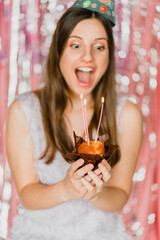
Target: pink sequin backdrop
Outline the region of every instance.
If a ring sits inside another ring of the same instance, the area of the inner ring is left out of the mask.
[[[129,96],[131,100],[137,104],[141,110],[143,115],[143,123],[144,133],[143,142],[136,170],[133,179],[133,188],[131,196],[128,202],[122,211],[122,215],[128,231],[132,239],[147,240],[160,240],[160,193],[159,189],[160,183],[160,150],[158,146],[160,142],[160,112],[158,111],[160,104],[160,59],[159,55],[160,47],[160,4],[159,0],[120,0],[116,2],[116,26],[114,29],[114,34],[116,46],[116,56],[117,72],[116,76],[117,86],[117,91]],[[51,37],[56,25],[57,21],[63,12],[71,5],[74,0],[6,0],[0,2],[0,239],[6,239],[14,217],[16,213],[16,207],[17,201],[15,192],[7,162],[5,146],[5,134],[4,130],[6,121],[7,105],[11,103],[17,93],[21,93],[36,89],[44,84],[41,81],[41,76],[51,40]]]

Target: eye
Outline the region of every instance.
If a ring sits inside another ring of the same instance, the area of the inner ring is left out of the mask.
[[[71,47],[75,49],[81,48],[80,47],[80,45],[78,44],[72,44]]]
[[[100,51],[103,51],[101,50],[105,49],[105,47],[100,45],[95,45],[95,48]]]

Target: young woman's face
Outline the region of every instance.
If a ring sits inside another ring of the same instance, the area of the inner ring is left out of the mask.
[[[80,95],[81,92],[85,95],[89,95],[98,83],[105,72],[108,66],[109,57],[108,42],[108,37],[104,27],[100,21],[94,18],[90,19],[86,19],[78,23],[72,32],[66,44],[61,56],[60,61],[60,68],[63,76],[72,93]]]

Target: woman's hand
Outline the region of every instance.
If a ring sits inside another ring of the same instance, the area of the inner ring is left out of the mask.
[[[91,200],[95,199],[98,195],[103,189],[106,185],[111,176],[110,172],[111,168],[111,167],[105,159],[103,159],[101,163],[98,165],[98,169],[97,169],[94,171],[89,171],[87,176],[81,178],[81,180],[87,191],[86,192],[83,197],[83,198],[87,200]]]
[[[67,174],[64,180],[63,181],[63,197],[64,201],[80,198],[84,196],[87,192],[88,190],[85,185],[84,186],[81,180],[84,176],[94,168],[93,164],[87,164],[86,166],[82,167],[83,163],[84,165],[84,160],[82,159],[80,159],[71,164],[71,165],[67,172]]]

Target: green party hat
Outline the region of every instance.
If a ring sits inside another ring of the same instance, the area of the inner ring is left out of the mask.
[[[115,0],[76,0],[74,4],[71,6],[74,7],[84,8],[86,9],[100,13],[109,20],[111,21],[113,27],[115,24]]]

